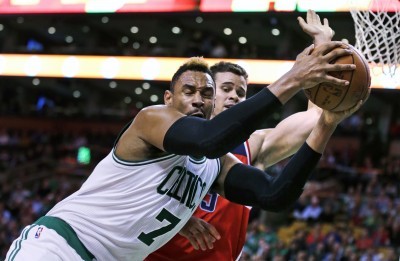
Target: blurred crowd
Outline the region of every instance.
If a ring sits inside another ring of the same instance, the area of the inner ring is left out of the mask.
[[[294,206],[284,213],[278,214],[281,220],[286,220],[283,224],[273,226],[275,222],[262,222],[260,218],[253,218],[248,231],[246,244],[241,260],[319,260],[326,261],[336,260],[385,261],[398,260],[400,255],[400,158],[391,158],[385,162],[385,166],[362,165],[357,168],[351,167],[345,169],[343,165],[336,163],[327,163],[329,156],[325,155],[321,162],[319,169],[315,172],[313,178],[307,185],[303,194]]]
[[[2,261],[13,239],[18,237],[23,227],[33,222],[39,217],[43,215],[56,203],[78,189],[96,163],[108,152],[112,145],[116,134],[101,131],[95,132],[79,132],[27,130],[0,129],[0,256]],[[88,149],[82,155],[78,155],[84,148]]]
[[[361,147],[339,146],[328,148],[312,178],[305,188],[303,195],[287,212],[277,214],[267,213],[256,214],[256,208],[252,216],[242,260],[377,260],[398,260],[400,248],[400,159],[383,153],[379,160],[372,160],[368,154],[360,160],[358,151]],[[109,152],[117,133],[98,130],[78,131],[25,129],[27,130],[1,128],[0,133],[0,256],[4,257],[12,241],[19,235],[22,228],[46,213],[54,204],[78,189],[96,163]],[[360,144],[358,136],[344,135],[335,137],[333,144],[348,143]],[[278,174],[286,162],[282,161],[268,171],[273,174]],[[346,121],[338,133],[346,133]],[[80,155],[82,148],[86,149],[84,155]],[[273,215],[278,215],[274,222]]]
[[[235,58],[258,59],[295,59],[297,55],[310,42],[302,38],[293,41],[289,38],[284,40],[288,43],[279,45],[279,48],[267,48],[256,43],[248,43],[244,44],[234,41],[225,35],[211,32],[211,31],[199,29],[188,29],[185,33],[178,36],[173,36],[181,40],[172,43],[160,41],[152,43],[145,39],[138,39],[134,37],[121,36],[127,40],[121,42],[121,38],[116,38],[114,35],[107,39],[104,38],[103,33],[94,33],[89,36],[83,34],[84,37],[76,37],[76,41],[71,42],[61,41],[58,38],[49,36],[49,39],[38,38],[35,34],[29,36],[25,35],[23,37],[10,31],[0,44],[0,52],[3,53],[66,54],[75,55],[107,55],[130,56],[182,57],[201,56],[212,58],[224,58],[228,57]],[[265,36],[266,32],[262,31],[262,36],[271,38],[276,36]],[[304,42],[305,45],[300,48],[297,44]]]

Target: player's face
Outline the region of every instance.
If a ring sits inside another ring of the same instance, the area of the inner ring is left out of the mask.
[[[243,76],[239,76],[233,73],[229,72],[220,72],[215,74],[216,90],[216,97],[215,108],[213,112],[213,116],[215,116],[227,109],[246,99],[247,85],[245,78]]]
[[[177,81],[174,88],[174,92],[166,91],[164,98],[167,105],[171,105],[179,111],[185,114],[208,119],[210,118],[214,106],[215,98],[215,93],[214,82],[210,75],[203,72],[193,71],[185,71]]]

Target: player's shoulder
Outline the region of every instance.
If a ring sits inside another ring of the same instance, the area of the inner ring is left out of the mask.
[[[151,105],[153,106],[148,106],[140,110],[138,114],[136,115],[139,115],[155,113],[165,110],[168,110],[169,108],[168,106],[164,105]]]
[[[172,109],[168,106],[164,105],[153,105],[144,108],[140,110],[138,114],[136,115],[135,120],[147,119],[149,118],[160,117],[164,114],[171,110]]]

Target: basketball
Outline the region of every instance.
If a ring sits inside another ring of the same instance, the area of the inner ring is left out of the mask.
[[[304,90],[306,97],[320,108],[336,112],[346,110],[353,107],[361,100],[367,97],[369,88],[371,83],[370,70],[367,61],[361,53],[351,45],[347,45],[353,52],[349,55],[343,56],[331,62],[333,64],[356,64],[356,70],[333,72],[329,74],[340,79],[348,80],[349,85],[345,86],[339,86],[331,84],[323,83],[311,88]]]

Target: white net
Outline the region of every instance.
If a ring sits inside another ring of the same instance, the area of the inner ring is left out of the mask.
[[[363,53],[366,59],[370,62],[373,67],[382,69],[383,74],[387,75],[394,78],[400,73],[400,6],[400,0],[371,0],[365,8],[364,10],[360,10],[359,0],[350,0],[351,4],[351,13],[355,26],[355,34],[356,42],[355,47]]]

